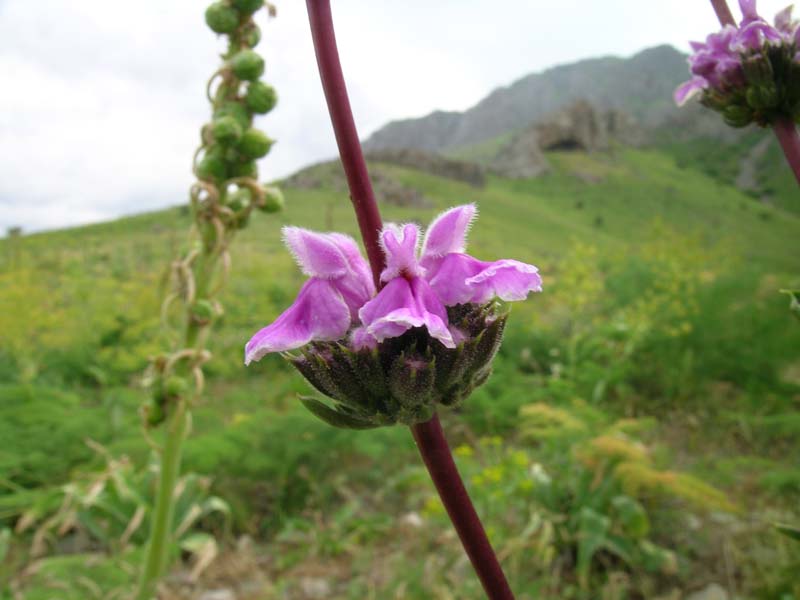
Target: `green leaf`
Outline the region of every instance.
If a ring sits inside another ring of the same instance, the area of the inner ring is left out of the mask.
[[[625,495],[620,495],[612,499],[612,504],[623,530],[625,534],[636,539],[642,539],[648,535],[650,528],[650,522],[644,507],[637,501]]]
[[[2,528],[0,531],[0,563],[2,563],[6,557],[10,548],[11,536],[11,530],[8,528]]]
[[[370,429],[379,426],[373,423],[336,410],[321,402],[313,398],[301,396],[300,400],[306,408],[316,416],[328,424],[338,428],[353,429]]]
[[[779,523],[775,523],[774,526],[779,533],[796,541],[800,541],[800,527],[792,525]]]

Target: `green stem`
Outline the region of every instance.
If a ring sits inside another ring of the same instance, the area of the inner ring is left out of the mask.
[[[174,509],[173,494],[180,468],[182,445],[188,427],[189,415],[185,399],[176,403],[174,413],[169,419],[161,461],[160,476],[151,532],[146,559],[136,600],[154,600],[157,584],[167,565]]]

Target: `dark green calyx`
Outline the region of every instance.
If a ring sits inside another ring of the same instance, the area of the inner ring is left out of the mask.
[[[229,115],[223,116],[213,121],[211,128],[214,140],[222,144],[229,144],[238,141],[241,137],[243,132],[243,128],[234,116]]]
[[[238,145],[238,149],[245,158],[252,159],[257,159],[266,155],[274,142],[261,131],[255,128],[251,128],[243,133]]]
[[[263,114],[267,113],[273,109],[277,102],[277,95],[275,89],[271,86],[259,81],[249,83],[245,98],[246,106],[255,113],[259,114]]]
[[[210,29],[219,34],[228,34],[234,31],[240,23],[240,14],[236,9],[223,2],[215,2],[208,7],[205,13],[205,20]]]
[[[240,188],[228,196],[226,204],[229,209],[233,212],[233,219],[234,223],[238,228],[242,228],[246,226],[249,220],[251,210],[250,209],[253,196],[252,192],[246,188]]]
[[[214,112],[214,117],[215,121],[227,116],[233,117],[240,126],[242,130],[246,130],[250,127],[251,119],[250,115],[246,107],[242,103],[230,101],[225,103],[218,109]]]
[[[285,203],[283,195],[279,188],[272,186],[263,186],[263,196],[262,201],[258,206],[259,209],[267,213],[273,213],[278,212],[284,208]]]
[[[770,44],[760,49],[741,55],[741,70],[734,72],[728,79],[715,88],[710,87],[705,90],[701,99],[702,104],[720,113],[727,124],[736,127],[744,127],[753,123],[762,127],[768,127],[783,119],[789,119],[795,122],[800,122],[800,64],[795,60],[796,48],[794,44]]]
[[[246,15],[249,15],[254,13],[262,7],[264,6],[264,0],[232,0],[232,5],[236,8],[242,13]]]
[[[263,58],[258,54],[251,50],[242,50],[232,57],[230,62],[230,66],[233,73],[237,78],[247,81],[255,81],[264,73],[265,65]]]
[[[440,406],[457,406],[489,378],[492,361],[501,342],[507,316],[495,302],[484,305],[462,305],[448,308],[449,323],[467,337],[451,350],[429,336],[425,328],[415,328],[396,338],[387,339],[376,348],[356,350],[341,342],[316,342],[302,349],[299,355],[285,355],[315,389],[332,400],[332,405],[310,398],[303,398],[302,402],[315,415],[333,426],[354,429],[363,429],[395,424],[411,425],[429,420]]]

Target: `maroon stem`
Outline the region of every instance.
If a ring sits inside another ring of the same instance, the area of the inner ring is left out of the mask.
[[[800,137],[798,134],[796,126],[790,118],[784,117],[773,122],[773,130],[780,144],[787,161],[799,185],[800,185]],[[713,8],[722,26],[729,25],[736,26],[736,23],[728,6],[726,0],[710,0]]]
[[[438,416],[434,415],[432,419],[427,422],[412,426],[412,432],[420,453],[442,501],[487,595],[490,600],[513,600],[514,596],[488,538],[461,479],[444,435]]]
[[[307,0],[307,7],[320,75],[340,154],[351,194],[351,198],[376,284],[383,266],[383,254],[378,243],[378,235],[382,225],[354,122],[338,54],[329,0]],[[429,421],[412,427],[412,431],[422,457],[454,526],[490,600],[513,600],[513,595],[455,465],[437,415]]]
[[[329,0],[307,0],[307,8],[318,67],[342,163],[347,179],[352,201],[376,286],[380,285],[380,273],[383,267],[383,254],[377,239],[382,226],[381,217],[376,203],[354,121],[338,53]]]
[[[722,26],[729,25],[736,25],[734,18],[727,4],[726,0],[710,0],[713,8]]]
[[[795,125],[790,118],[785,117],[776,121],[773,125],[773,129],[778,140],[781,146],[788,163],[799,185],[800,185],[800,136]]]

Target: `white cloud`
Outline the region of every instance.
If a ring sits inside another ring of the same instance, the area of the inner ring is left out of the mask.
[[[203,24],[204,3],[191,0],[121,2],[104,0],[0,0],[0,228],[21,224],[25,230],[52,228],[99,220],[183,202],[191,181],[190,161],[209,108],[204,96],[205,82],[219,61],[220,42]],[[686,40],[701,38],[717,24],[709,4],[696,0],[650,3],[634,0],[536,2],[506,0],[492,4],[463,0],[409,0],[405,2],[332,0],[340,51],[358,127],[364,136],[391,119],[421,115],[435,109],[462,110],[475,103],[491,89],[548,66],[598,55],[627,54],[664,42],[686,49]],[[269,178],[285,175],[305,164],[335,155],[335,145],[316,69],[303,1],[280,1],[277,20],[261,19],[268,80],[278,89],[280,105],[258,124],[279,142],[262,164],[262,172]],[[782,7],[780,1],[760,2],[761,13],[771,15]]]

